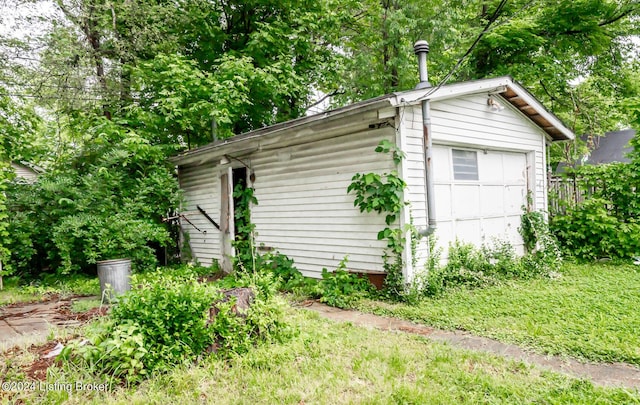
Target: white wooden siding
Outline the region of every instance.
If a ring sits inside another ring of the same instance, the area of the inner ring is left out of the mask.
[[[407,186],[404,196],[405,200],[408,204],[405,208],[403,216],[405,223],[413,219],[413,225],[419,229],[424,229],[427,225],[424,157],[421,106],[399,107],[399,113],[401,133],[399,142],[405,156],[401,164],[402,174]],[[410,265],[412,260],[416,261],[416,269],[424,268],[428,255],[428,246],[425,238],[420,238],[415,252],[416,258],[409,255],[405,257],[405,273],[409,280],[413,277],[414,269]]]
[[[35,171],[23,165],[11,162],[11,168],[15,171],[16,177],[19,181],[22,181],[30,183],[34,182],[37,179],[38,175]]]
[[[196,229],[185,220],[181,220],[181,225],[184,232],[188,234],[193,258],[198,260],[200,264],[208,266],[215,260],[222,260],[221,245],[221,232],[198,211],[197,206],[201,207],[215,221],[220,225],[220,170],[211,164],[207,164],[196,167],[180,168],[180,186],[184,192],[185,204],[181,210],[193,224],[201,230]]]
[[[448,201],[454,194],[446,193],[442,187],[448,187],[454,182],[447,172],[446,178],[435,169],[444,165],[437,160],[446,158],[442,151],[449,151],[452,146],[479,150],[479,160],[483,155],[484,150],[495,152],[504,160],[517,155],[516,161],[526,155],[534,181],[529,187],[534,193],[534,209],[546,210],[545,191],[545,163],[544,132],[521,113],[506,102],[502,102],[505,107],[504,111],[494,112],[487,107],[487,94],[481,94],[431,102],[431,127],[434,145],[434,171],[437,185],[435,191],[439,200],[436,210],[436,220],[454,221],[452,212],[464,212],[469,216],[486,215],[486,225],[492,228],[503,228],[507,239],[519,241],[518,229],[519,223],[511,223],[514,215],[513,208],[497,205],[480,210],[480,206],[470,202],[484,198],[493,186],[504,189],[506,183],[521,181],[508,178],[509,173],[497,184],[491,180],[483,190],[467,190],[470,194],[465,198],[456,197],[459,201]],[[422,116],[420,104],[409,107],[400,107],[401,124],[407,158],[404,163],[406,167],[407,195],[415,225],[421,228],[426,227],[423,144]],[[456,230],[445,229],[450,224],[441,223],[445,228],[436,230],[439,245],[445,247],[456,238],[465,240],[465,235],[482,235],[479,221],[462,221]],[[428,254],[426,243],[423,238],[418,245],[418,260],[417,269],[421,269]],[[503,165],[509,166],[509,162],[494,162],[490,159],[483,159],[484,170],[502,170]],[[467,241],[479,244],[483,241],[473,236]],[[521,175],[522,166],[515,170]],[[451,207],[463,204],[454,211]],[[513,206],[514,197],[508,200]],[[449,161],[445,166],[451,166]]]
[[[354,174],[368,172],[386,173],[393,168],[393,161],[386,155],[376,153],[374,149],[382,138],[393,140],[396,134],[393,127],[362,132],[290,147],[284,147],[277,150],[257,152],[251,156],[251,165],[255,175],[254,189],[259,204],[251,208],[252,220],[256,227],[256,243],[280,252],[294,259],[296,266],[305,276],[320,277],[322,269],[334,270],[343,258],[348,255],[348,269],[358,271],[382,271],[382,253],[386,243],[377,240],[377,233],[385,227],[383,216],[376,213],[362,213],[353,205],[354,193],[347,194],[347,189]]]

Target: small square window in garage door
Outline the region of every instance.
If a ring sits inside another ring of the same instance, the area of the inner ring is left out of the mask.
[[[452,149],[454,180],[479,180],[478,171],[477,151],[475,151]]]

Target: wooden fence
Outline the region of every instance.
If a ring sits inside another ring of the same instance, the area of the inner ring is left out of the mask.
[[[578,177],[573,177],[557,176],[551,175],[548,179],[549,211],[550,215],[565,214],[567,207],[572,207],[588,198],[596,192],[596,187],[585,187],[581,184],[582,180]]]

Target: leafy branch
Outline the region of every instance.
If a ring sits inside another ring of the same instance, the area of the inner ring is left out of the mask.
[[[380,174],[374,173],[356,173],[352,178],[352,183],[348,186],[347,193],[355,192],[354,206],[358,207],[361,212],[375,212],[385,216],[386,227],[377,233],[377,240],[387,240],[387,248],[383,254],[383,264],[386,272],[385,287],[391,296],[398,297],[403,293],[403,279],[402,275],[403,261],[402,257],[405,241],[403,229],[392,226],[397,220],[405,203],[403,197],[404,190],[407,186],[395,170],[388,173]],[[381,141],[375,149],[376,153],[391,153],[395,166],[399,165],[405,155],[395,144],[386,139]]]

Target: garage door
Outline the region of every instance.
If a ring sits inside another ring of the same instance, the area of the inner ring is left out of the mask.
[[[439,243],[443,248],[457,239],[480,246],[484,243],[490,243],[493,238],[510,241],[521,254],[522,250],[522,240],[518,232],[522,207],[526,202],[528,186],[527,153],[508,152],[444,146],[435,146],[433,159],[435,180],[437,231]]]

